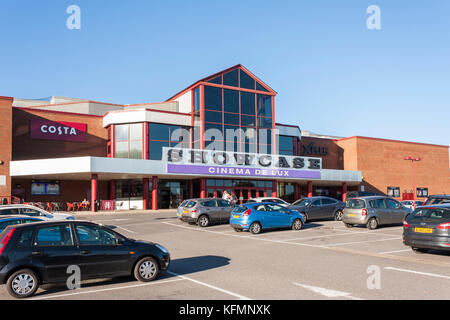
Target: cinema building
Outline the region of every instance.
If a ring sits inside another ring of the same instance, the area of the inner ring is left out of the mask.
[[[93,202],[102,203],[103,210],[151,209],[174,208],[185,198],[221,197],[224,190],[234,192],[242,202],[253,197],[274,196],[293,201],[301,197],[324,195],[342,199],[351,191],[370,191],[391,195],[399,200],[415,188],[418,197],[434,193],[449,193],[449,161],[448,146],[426,144],[360,137],[332,137],[303,133],[298,125],[301,121],[301,114],[295,115],[292,125],[277,123],[275,118],[276,92],[242,65],[238,65],[200,80],[163,102],[128,105],[115,104],[55,96],[46,100],[30,100],[0,96],[1,135],[0,162],[0,197],[10,202],[22,201],[66,204],[88,199],[94,208]],[[420,161],[405,161],[405,156],[420,157]]]

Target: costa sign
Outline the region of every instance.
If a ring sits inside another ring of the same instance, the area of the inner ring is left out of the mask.
[[[39,120],[33,119],[30,123],[30,138],[35,139],[54,140],[67,141],[84,142],[86,138],[87,131],[85,123],[65,122],[59,121],[43,120]]]

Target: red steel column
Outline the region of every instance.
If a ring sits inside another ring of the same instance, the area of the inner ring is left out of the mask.
[[[312,181],[308,181],[307,184],[307,188],[308,198],[312,197],[313,195]]]
[[[148,147],[149,149],[148,132],[149,124],[148,122],[144,122],[143,125],[143,137],[142,142],[143,140],[142,155],[142,159],[147,160],[148,160]]]
[[[143,210],[147,210],[148,208],[148,201],[149,187],[148,189],[149,183],[149,178],[143,178]]]
[[[115,180],[110,180],[109,188],[109,192],[110,200],[115,200]]]
[[[272,197],[277,197],[277,182],[278,181],[274,180],[272,182]]]
[[[344,182],[342,184],[342,201],[344,202],[346,201],[347,191],[347,184],[348,183]]]
[[[205,197],[206,199],[206,180],[205,178],[201,178],[200,181],[200,198],[204,199]]]
[[[152,210],[158,210],[158,178],[157,176],[153,176],[152,179]]]
[[[113,123],[110,127],[111,132],[110,130],[111,147],[111,158],[115,158],[115,126]]]
[[[95,212],[95,203],[97,199],[98,187],[98,175],[96,174],[92,174],[91,177],[91,212]]]

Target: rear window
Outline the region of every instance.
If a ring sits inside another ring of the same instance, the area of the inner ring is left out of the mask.
[[[20,213],[18,208],[7,208],[9,209],[4,209],[0,210],[0,215],[19,215]]]
[[[422,218],[437,219],[437,220],[444,219],[450,219],[450,211],[449,209],[439,208],[430,208],[428,209],[417,209],[413,212],[413,216],[416,217]]]
[[[241,213],[249,209],[245,206],[238,206],[232,211],[235,213]]]
[[[191,208],[195,206],[196,204],[196,202],[194,201],[190,201],[184,206],[187,208]]]
[[[365,208],[365,201],[360,199],[348,199],[346,202],[346,208],[354,209],[358,209]]]
[[[438,204],[446,202],[450,202],[450,198],[444,197],[432,197],[434,198],[430,198],[425,202],[425,206],[426,205]]]
[[[178,206],[183,207],[184,207],[188,201],[189,200],[185,200]]]

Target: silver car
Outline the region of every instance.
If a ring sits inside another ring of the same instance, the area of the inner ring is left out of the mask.
[[[9,205],[0,205],[0,215],[22,215],[34,217],[38,217],[44,220],[75,220],[75,216],[69,214],[59,213],[50,213],[40,208],[34,206],[22,204],[11,204]]]
[[[228,223],[230,219],[231,212],[235,206],[231,202],[218,198],[208,198],[204,199],[189,199],[182,209],[181,220],[193,224],[197,224],[202,227],[206,227],[213,223]]]
[[[342,220],[347,227],[353,227],[354,225],[363,224],[372,230],[381,225],[386,225],[395,224],[402,225],[405,218],[412,210],[404,206],[399,202],[389,197],[381,196],[369,196],[367,197],[352,198],[347,200]]]

